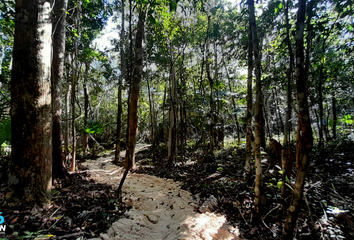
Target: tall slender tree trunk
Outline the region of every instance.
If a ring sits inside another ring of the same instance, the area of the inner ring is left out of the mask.
[[[115,158],[113,162],[118,163],[120,156],[120,152],[121,148],[120,145],[121,137],[122,119],[121,121],[122,115],[122,84],[123,80],[126,76],[126,72],[125,55],[124,49],[125,29],[125,0],[122,0],[122,13],[121,18],[122,24],[121,28],[120,45],[121,74],[119,78],[118,87],[118,103],[117,124],[116,141]]]
[[[281,132],[282,129],[284,129],[284,125],[282,120],[282,116],[279,106],[277,93],[276,88],[275,86],[275,90],[273,89],[274,92],[275,104],[276,109],[275,110],[277,114],[275,115],[278,115],[277,119],[278,119],[280,129],[278,129],[278,132]]]
[[[88,75],[89,73],[90,63],[88,60],[85,64],[85,73],[83,85],[84,95],[84,124],[83,143],[83,155],[85,156],[88,149],[88,135],[86,132],[88,116],[88,111],[89,103],[87,85]]]
[[[71,89],[71,85],[68,81],[67,84],[67,89],[65,95],[65,116],[66,122],[65,120],[64,138],[64,150],[65,156],[68,156],[69,152],[69,133],[70,129],[69,125],[70,125],[68,120],[70,117],[70,101]]]
[[[333,134],[333,138],[336,139],[337,136],[336,135],[337,118],[336,109],[336,99],[334,95],[332,97],[332,107],[333,121],[333,125],[332,130]]]
[[[211,18],[212,17],[208,16],[208,23],[206,39],[205,40],[206,58],[205,62],[206,68],[207,77],[209,82],[210,90],[210,127],[209,132],[210,132],[209,136],[210,140],[210,152],[213,152],[215,147],[216,141],[215,135],[216,119],[216,115],[215,100],[214,94],[215,96],[214,89],[214,79],[211,75],[211,72],[209,60],[210,56],[209,47],[209,37],[211,25]]]
[[[135,165],[134,158],[135,153],[136,137],[138,129],[138,102],[139,98],[141,77],[143,68],[143,45],[142,45],[144,34],[145,12],[142,6],[139,10],[139,16],[135,41],[135,63],[133,75],[131,83],[131,94],[129,104],[129,117],[128,132],[129,132],[127,145],[127,149],[124,166],[126,170],[125,171],[117,191],[121,197],[121,189],[128,173],[131,168]]]
[[[53,121],[52,117],[51,84],[52,27],[51,16],[51,1],[43,0],[38,1],[16,1],[15,18],[15,32],[13,54],[13,68],[11,80],[11,100],[12,150],[11,156],[12,160],[9,176],[9,186],[12,191],[12,201],[20,200],[24,202],[32,202],[40,204],[49,200],[52,184],[52,133]]]
[[[174,163],[176,159],[177,151],[177,117],[178,113],[177,106],[177,82],[175,70],[175,62],[174,64],[172,45],[170,47],[170,59],[171,63],[170,76],[170,96],[171,100],[170,115],[170,127],[169,131],[168,152],[168,160],[167,165],[170,165]]]
[[[252,113],[253,101],[252,90],[253,68],[253,43],[252,38],[251,23],[249,23],[248,47],[248,67],[247,88],[247,112],[246,116],[247,120],[247,129],[251,130],[252,128]],[[246,154],[245,169],[248,173],[249,172],[251,168],[251,164],[252,142],[252,133],[251,131],[247,131],[246,140]]]
[[[148,91],[149,104],[150,116],[150,121],[151,127],[150,125],[151,130],[151,134],[150,132],[152,143],[151,150],[153,162],[155,159],[155,153],[156,143],[155,134],[156,128],[155,130],[154,112],[155,114],[154,105],[153,98],[154,98],[153,94],[151,92],[151,87],[150,83],[149,78],[147,79]]]
[[[304,59],[304,48],[303,37],[305,24],[306,0],[299,0],[295,40],[296,40],[296,70],[295,72],[297,89],[298,105],[299,110],[298,117],[297,149],[297,156],[296,154],[298,169],[295,184],[292,202],[285,222],[284,231],[284,239],[293,239],[293,234],[303,195],[303,187],[305,182],[305,178],[309,169],[310,163],[310,157],[313,145],[313,140],[307,96],[307,76]]]
[[[182,89],[183,89],[180,93],[181,102],[180,105],[180,130],[181,128],[180,134],[181,132],[180,139],[180,147],[181,151],[182,161],[183,163],[185,161],[184,156],[185,150],[185,146],[187,143],[187,123],[186,104],[186,91],[182,91],[187,88],[186,84],[186,80],[184,76],[185,69],[183,63],[184,65],[185,59],[185,45],[183,48],[182,56],[182,60],[180,64],[180,76]]]
[[[323,121],[324,117],[323,110],[323,95],[322,90],[323,78],[324,72],[323,74],[324,64],[321,58],[320,72],[318,82],[318,92],[319,114],[319,148],[322,149],[323,145],[324,138],[323,135]],[[323,40],[322,47],[323,53],[324,55],[325,40]]]
[[[168,133],[166,120],[165,113],[166,100],[167,90],[167,84],[165,84],[164,92],[163,105],[162,118],[163,116],[162,122],[162,126],[163,140],[166,145],[168,140],[166,136],[168,136],[167,131]]]
[[[76,91],[76,86],[78,75],[79,70],[78,49],[78,43],[79,39],[76,39],[74,45],[73,62],[74,60],[71,82],[72,87],[71,85],[72,90],[71,94],[72,110],[72,141],[72,152],[71,171],[75,171],[76,159],[76,140],[75,117],[75,113]],[[76,28],[78,33],[80,34],[81,16],[81,1],[79,0],[77,2],[78,6],[76,20]]]
[[[5,46],[1,46],[0,55],[1,53],[0,58],[0,76],[2,73],[2,64],[5,57]]]
[[[280,219],[283,215],[283,211],[285,208],[285,198],[286,192],[285,184],[286,176],[290,176],[288,172],[290,169],[286,166],[290,165],[291,158],[291,154],[286,154],[292,151],[290,144],[289,145],[290,139],[290,134],[291,130],[289,121],[291,118],[292,106],[291,108],[292,100],[291,92],[292,86],[292,78],[294,59],[294,55],[290,38],[290,34],[289,13],[289,0],[287,0],[286,5],[283,0],[285,8],[284,13],[285,11],[286,31],[286,41],[288,49],[290,59],[289,60],[289,67],[287,70],[287,106],[284,127],[284,136],[282,154],[282,181],[283,183],[281,191],[282,206],[280,209]]]
[[[129,118],[130,117],[129,113],[131,93],[132,80],[133,76],[133,64],[134,60],[133,47],[133,33],[132,26],[133,4],[134,4],[132,0],[129,0],[129,62],[127,74],[127,82],[129,86],[128,93],[128,108],[127,110],[128,114],[127,119],[126,138],[126,145],[128,144],[129,138],[129,126],[128,126],[130,121]],[[127,146],[126,149],[126,155],[130,154],[128,153],[130,149]]]
[[[72,172],[75,171],[76,151],[76,139],[75,120],[75,103],[76,95],[77,69],[76,61],[74,59],[73,72],[72,70],[71,83],[71,111],[72,117],[71,121],[72,139],[72,151],[71,156],[72,154],[71,165],[71,170]]]
[[[53,35],[53,49],[52,72],[52,91],[53,125],[52,141],[53,145],[53,174],[55,177],[64,178],[66,170],[65,167],[64,159],[62,155],[62,127],[61,118],[62,86],[64,75],[63,71],[64,69],[65,44],[66,36],[65,25],[66,27],[66,18],[67,0],[56,0],[53,10],[54,16],[52,25]]]
[[[258,211],[265,205],[265,196],[263,186],[263,179],[261,163],[260,147],[261,145],[262,123],[261,98],[261,61],[259,49],[259,45],[257,35],[255,16],[254,4],[254,0],[249,0],[250,21],[251,33],[252,31],[253,50],[255,62],[256,91],[255,121],[255,149],[254,149],[256,168],[256,172],[255,195],[255,205]]]

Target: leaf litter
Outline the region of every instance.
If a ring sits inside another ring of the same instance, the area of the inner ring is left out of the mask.
[[[5,238],[12,239],[20,237],[26,239],[178,239],[280,239],[282,220],[277,218],[280,201],[280,190],[276,187],[279,176],[278,169],[264,162],[264,179],[268,205],[259,219],[254,212],[254,175],[245,173],[243,167],[245,151],[237,147],[232,147],[218,152],[214,155],[208,155],[200,151],[187,150],[188,157],[184,156],[173,168],[165,168],[166,148],[157,148],[155,162],[151,160],[148,150],[137,154],[137,168],[130,173],[123,188],[123,203],[119,203],[115,191],[124,170],[112,164],[112,156],[106,156],[93,160],[88,160],[79,164],[80,171],[71,174],[69,179],[55,182],[51,204],[36,207],[23,205],[8,207],[1,212],[7,226]],[[305,188],[305,197],[297,225],[296,239],[354,239],[353,209],[354,205],[354,177],[352,168],[354,157],[353,145],[342,143],[339,145],[329,145],[322,151],[314,151],[313,162]],[[7,168],[3,164],[1,169],[0,199],[6,199]],[[294,170],[288,186],[293,186],[295,171]],[[285,201],[290,203],[291,195]]]

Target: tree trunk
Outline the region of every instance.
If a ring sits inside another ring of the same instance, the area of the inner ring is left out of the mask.
[[[87,82],[90,65],[91,64],[87,61],[85,64],[85,73],[83,85],[84,95],[84,125],[83,140],[83,155],[85,156],[88,149],[88,134],[86,133],[88,114],[88,109],[89,103],[87,86]]]
[[[62,155],[62,135],[61,131],[62,127],[61,120],[62,85],[64,76],[63,72],[64,68],[65,43],[66,37],[66,33],[65,29],[66,23],[66,18],[67,0],[57,0],[55,4],[53,9],[54,17],[52,25],[53,35],[53,49],[52,72],[52,85],[53,129],[52,137],[53,149],[53,174],[55,177],[64,178],[66,171],[65,166],[64,159]]]
[[[52,184],[52,126],[51,77],[52,32],[51,13],[51,1],[42,0],[40,1],[16,1],[14,49],[13,47],[13,68],[11,82],[11,114],[12,134],[12,164],[10,168],[9,179],[9,185],[12,191],[13,201],[19,200],[27,202],[32,202],[40,204],[49,200]]]
[[[65,95],[65,119],[69,119],[70,117],[70,101],[71,89],[71,85],[68,81],[67,83],[67,89]],[[64,151],[66,157],[69,153],[69,130],[70,132],[69,125],[69,120],[65,121],[64,138]]]
[[[284,125],[282,119],[282,115],[280,111],[278,100],[276,89],[276,87],[272,90],[274,91],[275,105],[276,109],[275,110],[277,114],[278,112],[278,120],[280,127],[280,128],[279,130],[278,128],[278,132],[282,132],[281,131],[280,129],[285,129],[284,128]]]
[[[153,162],[155,159],[155,147],[156,149],[155,142],[155,134],[156,128],[155,130],[154,112],[154,107],[153,98],[154,98],[151,92],[151,87],[150,82],[148,77],[147,79],[148,93],[149,103],[150,117],[150,121],[151,127],[150,125],[151,130],[151,134],[150,132],[152,144],[151,149]]]
[[[268,111],[265,106],[268,106],[267,102],[268,102],[267,100],[263,98],[263,102],[265,103],[262,104],[262,108],[265,120],[264,120],[266,124],[267,127],[268,137],[270,140],[272,137],[272,133],[270,127],[269,119],[268,115]]]
[[[167,84],[165,84],[164,93],[163,103],[162,106],[163,104],[162,117],[163,117],[162,121],[162,125],[163,141],[166,145],[168,140],[166,136],[168,136],[167,131],[168,133],[166,120],[165,113],[166,98],[167,92]]]
[[[129,0],[129,62],[127,74],[127,82],[129,86],[128,93],[128,98],[127,102],[128,102],[127,110],[128,114],[127,119],[126,138],[126,146],[127,146],[129,139],[129,121],[130,123],[129,117],[130,117],[129,113],[131,94],[131,90],[133,74],[133,64],[134,60],[133,53],[133,37],[132,32],[133,34],[132,26],[133,4],[132,0]],[[128,155],[129,149],[130,148],[126,147],[126,155]]]
[[[290,124],[291,115],[292,107],[291,109],[292,99],[291,95],[292,93],[291,89],[292,87],[292,76],[293,70],[294,56],[292,46],[290,39],[290,29],[291,27],[289,23],[289,0],[285,4],[283,0],[285,8],[284,12],[285,16],[286,24],[286,41],[288,48],[290,58],[289,61],[289,67],[287,71],[287,77],[288,81],[287,88],[287,106],[285,119],[284,130],[284,136],[282,154],[282,181],[283,183],[281,191],[281,195],[282,205],[279,212],[280,213],[280,217],[282,220],[283,212],[285,208],[286,188],[285,184],[286,176],[290,176],[291,172],[288,173],[289,168],[286,166],[289,166],[292,160],[291,150],[290,141],[290,131],[291,133]]]
[[[303,40],[306,5],[306,0],[299,0],[298,5],[297,26],[295,38],[296,42],[296,72],[295,70],[298,102],[299,113],[298,111],[298,122],[297,145],[297,152],[296,157],[298,165],[298,170],[296,178],[293,197],[284,228],[284,239],[293,239],[293,233],[301,203],[303,195],[303,187],[305,182],[305,178],[310,165],[310,157],[313,145],[313,139],[307,97],[307,75],[304,60],[304,45]]]
[[[121,28],[120,45],[121,70],[121,74],[119,78],[118,87],[118,104],[117,123],[116,142],[115,157],[114,162],[117,163],[120,159],[120,152],[121,148],[120,145],[121,137],[122,119],[121,121],[122,115],[122,84],[123,80],[126,76],[126,72],[125,55],[124,49],[125,29],[125,10],[124,12],[125,4],[125,0],[122,0],[122,13],[121,18],[122,24]]]
[[[261,137],[260,135],[261,141],[260,146],[264,149],[266,149],[266,136],[265,129],[266,121],[265,116],[266,114],[264,110],[265,109],[263,105],[263,95],[261,92],[260,108],[261,114],[260,112],[261,118]]]
[[[253,102],[252,89],[253,67],[253,45],[252,38],[251,23],[249,23],[248,47],[248,67],[247,88],[247,112],[246,116],[247,120],[247,129],[252,129],[252,112]],[[245,169],[248,173],[249,172],[251,168],[251,159],[252,147],[251,140],[252,136],[250,131],[247,131],[246,140],[246,156]]]
[[[215,147],[216,141],[215,135],[216,117],[216,111],[214,98],[214,79],[211,75],[211,71],[210,67],[209,58],[211,58],[209,51],[209,34],[211,22],[210,21],[211,16],[208,16],[208,24],[207,33],[205,41],[206,55],[206,69],[207,77],[209,82],[210,90],[210,126],[209,133],[210,143],[210,152],[213,152]]]
[[[138,24],[135,42],[135,63],[133,75],[131,85],[131,91],[129,105],[129,122],[128,126],[129,130],[129,136],[127,144],[127,148],[129,150],[125,159],[124,167],[127,169],[131,169],[135,164],[134,159],[136,139],[136,135],[138,130],[138,104],[141,78],[143,65],[143,49],[142,44],[144,32],[145,13],[141,8],[140,10]]]
[[[254,149],[256,168],[256,172],[255,195],[255,205],[258,212],[265,204],[265,196],[263,186],[263,179],[261,163],[260,147],[261,145],[262,123],[261,98],[261,61],[259,49],[259,45],[257,35],[255,16],[254,5],[254,0],[249,0],[250,22],[251,31],[252,35],[253,46],[253,50],[255,62],[256,91],[255,122],[255,149]]]
[[[333,125],[332,129],[333,133],[333,138],[336,139],[336,129],[337,121],[336,106],[336,99],[334,95],[332,97],[332,107],[333,121]]]
[[[323,143],[324,139],[323,134],[323,121],[324,117],[323,110],[323,96],[322,92],[323,76],[323,72],[324,66],[322,61],[321,59],[320,72],[320,73],[318,81],[318,91],[319,97],[318,95],[319,111],[319,148],[322,149],[323,147]],[[322,44],[324,49],[324,43],[325,45],[324,39]],[[324,52],[323,53],[324,55]]]
[[[238,144],[240,144],[240,131],[239,124],[237,116],[237,113],[235,113],[234,115],[233,113],[235,123],[236,123],[237,132]],[[228,83],[229,87],[229,91],[232,92],[231,83],[231,77],[230,79],[229,75],[227,71],[228,79],[229,79]],[[232,104],[234,109],[236,109],[236,105],[234,97],[232,97]],[[225,64],[226,72],[227,70],[226,66]]]
[[[73,69],[71,79],[71,90],[72,88],[71,95],[71,111],[72,117],[71,121],[72,139],[72,151],[71,156],[72,154],[71,165],[71,170],[72,172],[75,171],[76,150],[76,140],[75,121],[75,107],[76,89],[76,85],[77,79],[76,81],[77,73],[77,67],[75,63],[77,61],[74,61]]]
[[[170,165],[174,163],[176,159],[177,151],[177,117],[178,113],[177,106],[177,83],[175,69],[175,62],[174,64],[172,45],[170,47],[170,59],[171,63],[170,78],[170,94],[171,98],[170,119],[169,139],[168,144],[168,160],[167,165]]]
[[[126,170],[125,171],[117,191],[120,197],[121,195],[121,189],[129,170],[135,165],[134,159],[136,139],[136,136],[138,128],[138,102],[139,98],[141,77],[143,68],[143,48],[142,43],[144,35],[145,12],[141,7],[139,10],[139,17],[135,42],[135,64],[132,81],[131,82],[131,94],[129,104],[129,123],[128,125],[129,131],[126,154],[124,166]]]
[[[73,56],[72,58],[74,62],[72,66],[71,86],[72,90],[71,94],[72,110],[72,151],[71,172],[75,171],[76,157],[76,140],[75,119],[75,113],[76,91],[76,86],[78,75],[79,70],[78,51],[78,43],[79,39],[75,39]],[[78,6],[76,20],[76,24],[77,32],[80,33],[81,17],[81,2],[79,1],[77,2]]]

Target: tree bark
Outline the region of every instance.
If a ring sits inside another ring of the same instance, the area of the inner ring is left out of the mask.
[[[335,96],[332,96],[332,107],[333,121],[333,125],[332,130],[333,134],[333,138],[336,139],[337,135],[336,137],[336,129],[337,121],[336,106],[336,100]]]
[[[247,112],[246,116],[247,120],[247,129],[252,129],[252,112],[253,102],[252,89],[253,67],[253,43],[252,38],[251,23],[249,23],[248,47],[248,67],[247,88]],[[250,131],[247,131],[246,140],[246,154],[245,169],[248,173],[249,172],[251,168],[251,159],[252,147],[251,140],[252,136]]]
[[[128,124],[129,132],[127,146],[128,151],[126,156],[125,161],[124,167],[127,169],[131,169],[135,164],[134,159],[136,139],[136,136],[138,128],[138,104],[140,89],[140,85],[143,66],[143,49],[142,44],[144,32],[145,15],[145,11],[140,8],[138,24],[135,42],[135,63],[133,75],[131,85],[131,91],[129,105],[129,126]]]
[[[205,41],[206,55],[206,69],[207,77],[209,82],[210,90],[210,127],[209,131],[210,145],[210,152],[213,152],[215,147],[216,141],[215,135],[216,117],[216,113],[214,97],[214,79],[211,75],[211,72],[209,60],[210,56],[209,49],[209,35],[211,22],[210,18],[212,17],[208,16],[208,22],[207,33]]]
[[[310,164],[310,157],[313,145],[313,139],[309,111],[307,96],[307,75],[304,60],[304,45],[303,41],[306,4],[306,0],[299,0],[295,40],[296,40],[296,67],[295,72],[297,89],[298,105],[299,110],[298,115],[297,149],[296,159],[297,157],[298,170],[296,178],[292,202],[286,219],[283,233],[285,239],[293,239],[293,233],[303,195],[303,188],[305,180]]]
[[[89,99],[88,96],[87,83],[90,65],[90,63],[87,59],[87,61],[85,64],[85,74],[83,83],[84,97],[84,125],[83,140],[83,155],[85,156],[88,149],[88,135],[86,132],[88,116]]]
[[[115,157],[114,162],[117,163],[120,159],[120,154],[121,146],[120,148],[121,137],[122,119],[121,121],[122,115],[122,84],[123,80],[126,76],[126,72],[125,55],[124,49],[125,29],[125,0],[122,0],[122,13],[121,18],[122,24],[121,28],[120,45],[120,50],[121,70],[121,74],[119,78],[118,87],[118,104],[117,123],[116,142]]]
[[[71,125],[72,135],[72,151],[71,156],[72,154],[71,169],[70,169],[72,172],[75,171],[76,151],[76,139],[75,120],[75,104],[76,92],[77,72],[76,59],[74,62],[72,74],[71,79],[71,90],[72,88],[71,95],[71,109],[72,119]]]
[[[261,61],[259,49],[259,45],[257,35],[255,16],[254,4],[254,0],[249,0],[250,22],[253,46],[253,51],[255,62],[256,91],[255,121],[255,149],[254,149],[256,168],[256,172],[255,195],[255,205],[258,212],[265,204],[265,196],[263,186],[263,179],[261,163],[260,147],[261,145],[262,123],[261,98]]]
[[[139,10],[139,17],[138,21],[136,37],[135,42],[135,65],[132,79],[131,84],[131,94],[129,104],[129,122],[128,126],[129,130],[127,146],[126,156],[124,165],[125,171],[117,191],[120,197],[121,195],[121,190],[124,182],[129,170],[135,165],[134,159],[136,139],[136,136],[138,128],[138,102],[139,98],[141,77],[143,68],[143,48],[142,44],[144,35],[145,12],[142,6]]]
[[[62,155],[62,135],[61,131],[62,127],[61,120],[62,85],[64,76],[63,69],[64,71],[64,60],[65,50],[66,30],[65,32],[66,24],[66,18],[67,0],[56,0],[53,10],[54,16],[52,25],[53,33],[53,49],[52,72],[52,85],[53,119],[53,131],[52,135],[53,151],[53,174],[55,177],[64,178],[66,174],[66,170],[63,156]]]
[[[75,39],[74,48],[73,59],[74,63],[72,66],[71,86],[72,90],[71,94],[72,114],[72,151],[71,172],[75,171],[76,159],[76,140],[75,119],[75,113],[76,91],[76,85],[78,77],[79,68],[78,53],[78,43],[79,39]],[[76,24],[77,32],[80,33],[81,17],[81,2],[78,0],[77,2],[78,6],[76,20]]]
[[[174,64],[172,45],[170,47],[170,59],[171,63],[170,76],[170,96],[171,100],[170,117],[169,142],[168,140],[168,160],[167,165],[170,165],[174,163],[176,159],[177,151],[177,117],[178,113],[177,106],[177,83],[175,69],[175,62]]]
[[[294,56],[292,46],[290,39],[290,32],[289,15],[288,10],[289,12],[289,0],[285,4],[283,0],[285,8],[284,12],[285,16],[286,26],[286,41],[288,49],[290,59],[289,60],[289,67],[287,70],[287,81],[288,79],[287,88],[287,106],[284,127],[284,136],[282,154],[282,181],[283,183],[281,191],[281,195],[282,205],[280,209],[280,217],[282,218],[285,207],[286,190],[285,185],[286,176],[290,176],[288,172],[287,172],[289,168],[286,166],[289,166],[292,159],[291,158],[292,154],[288,154],[292,151],[289,143],[290,141],[290,134],[291,130],[289,121],[291,118],[292,106],[291,108],[292,100],[291,96],[292,92],[291,90],[292,86],[292,77],[294,60]]]
[[[13,67],[11,85],[11,114],[12,134],[12,164],[10,168],[9,179],[9,186],[12,191],[13,203],[17,198],[23,202],[41,203],[49,201],[52,184],[52,128],[53,124],[52,113],[51,90],[51,64],[52,42],[51,1],[43,0],[38,1],[16,1],[15,29],[15,33],[13,53]]]
[[[148,77],[147,79],[148,93],[149,103],[150,117],[151,131],[150,136],[151,134],[151,144],[152,142],[151,150],[153,162],[155,159],[155,152],[156,144],[155,133],[156,129],[155,129],[154,112],[155,114],[153,99],[154,97],[151,92],[151,87],[150,82]]]
[[[67,89],[65,95],[65,119],[69,119],[70,111],[70,101],[71,89],[71,85],[68,81],[67,83]],[[66,121],[65,123],[64,136],[64,151],[66,157],[69,153],[69,121]]]

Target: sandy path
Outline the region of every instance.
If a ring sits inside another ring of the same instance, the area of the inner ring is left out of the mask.
[[[238,239],[239,231],[228,225],[224,216],[208,212],[201,214],[195,212],[196,205],[197,200],[192,197],[191,193],[181,189],[179,183],[169,179],[164,179],[142,174],[129,174],[123,186],[123,200],[132,206],[131,210],[127,212],[128,218],[124,218],[114,223],[107,233],[101,234],[102,239],[131,240],[186,239]],[[83,165],[88,167],[95,181],[112,185],[117,188],[124,169],[116,166],[111,163],[113,157],[107,157],[86,161]]]

